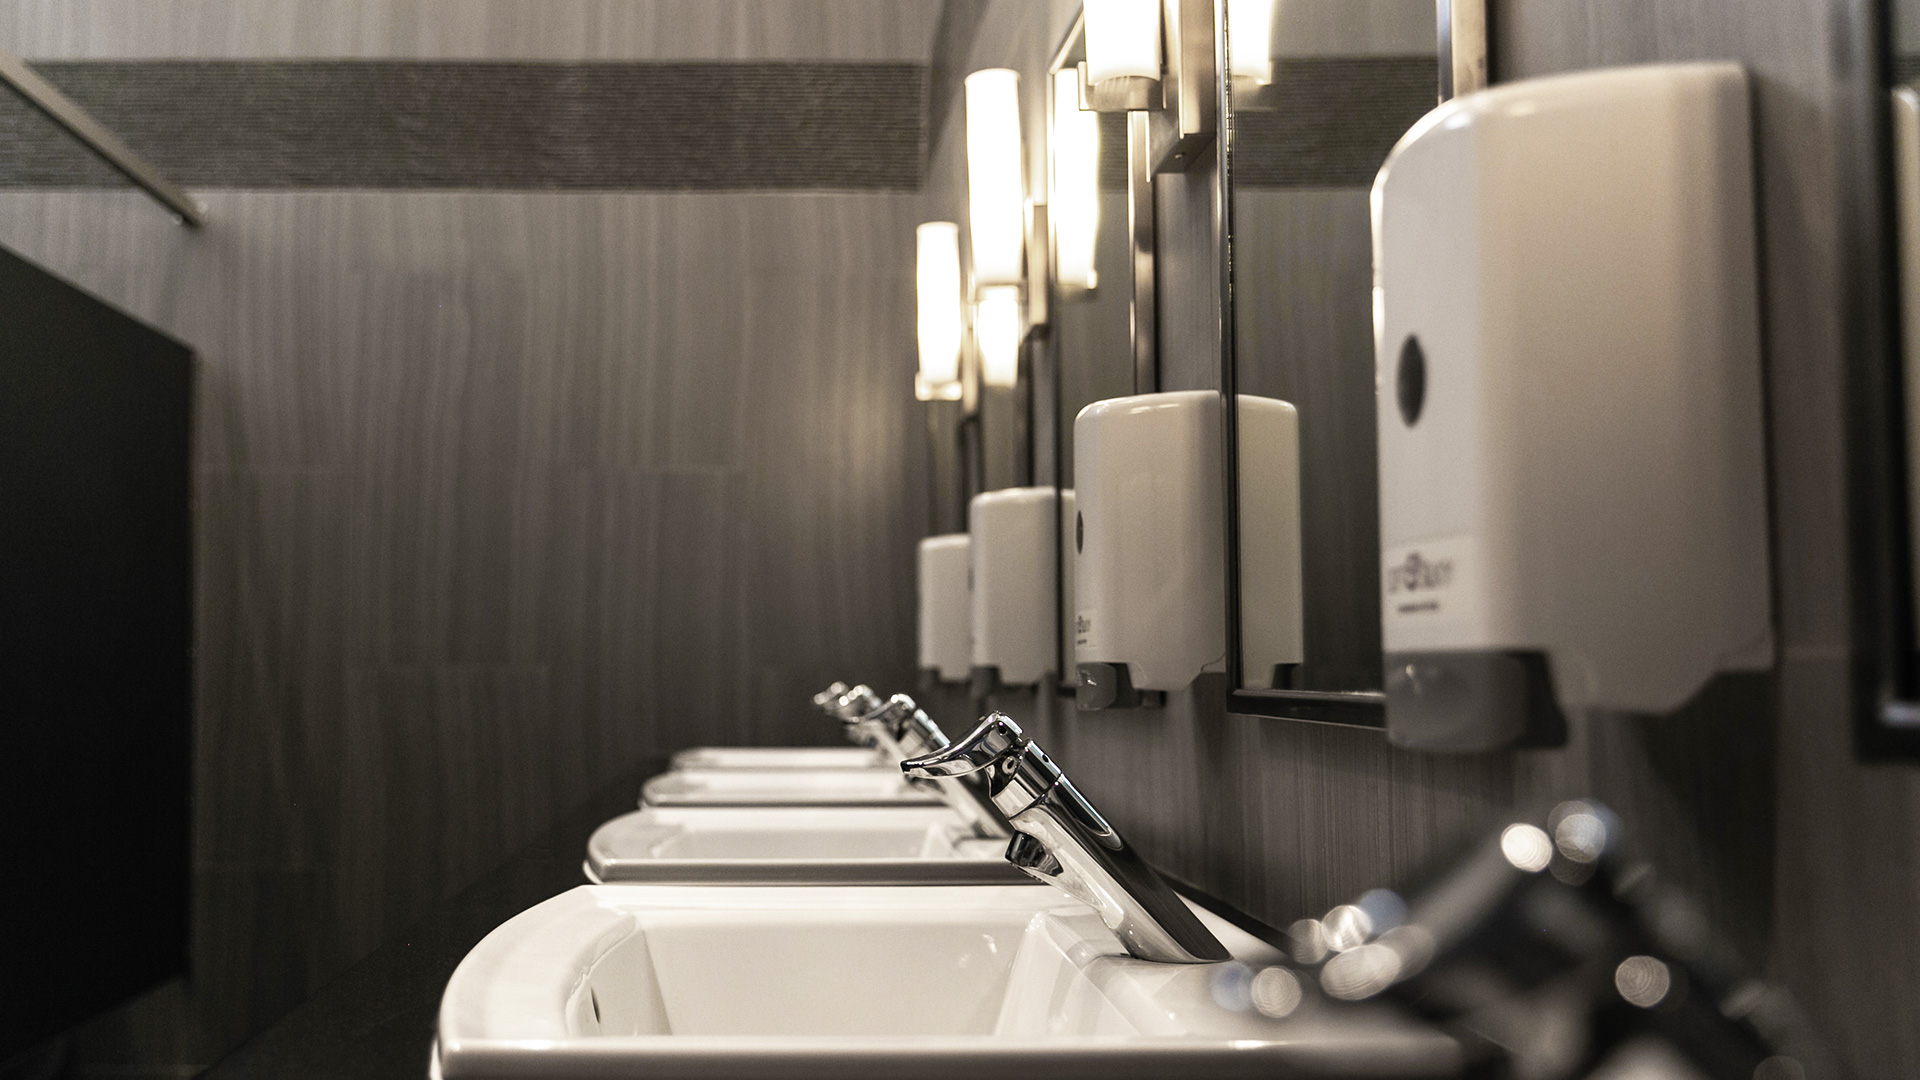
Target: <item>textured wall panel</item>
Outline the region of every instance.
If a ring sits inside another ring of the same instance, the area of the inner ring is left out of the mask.
[[[148,61],[42,61],[40,72],[179,184],[200,188],[837,189],[910,189],[919,186],[924,156],[926,68],[917,64],[783,63],[673,63],[631,64],[365,61]],[[125,181],[12,94],[0,96],[0,185],[119,186]]]
[[[1273,83],[1254,94],[1233,116],[1236,130],[1232,169],[1236,187],[1369,187],[1393,146],[1409,127],[1437,104],[1437,65],[1432,56],[1353,56],[1279,59],[1275,64]]]
[[[913,680],[913,545],[923,518],[924,422],[911,398],[913,195],[206,192],[212,225],[184,231],[133,191],[46,192],[0,192],[0,241],[193,344],[202,360],[197,439],[197,641],[194,974],[89,1030],[78,1048],[82,1069],[185,1071],[204,1065],[536,835],[559,814],[646,755],[695,743],[833,741],[805,697],[835,675],[904,688]]]

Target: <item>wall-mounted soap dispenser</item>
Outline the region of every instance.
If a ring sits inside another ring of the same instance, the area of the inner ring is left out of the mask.
[[[1468,751],[1504,745],[1562,710],[1673,711],[1720,671],[1764,669],[1772,659],[1749,90],[1736,64],[1699,63],[1595,71],[1513,83],[1452,100],[1416,124],[1391,154],[1373,190],[1383,618],[1388,734],[1400,746]]]
[[[987,492],[973,497],[969,506],[972,601],[972,667],[977,689],[995,685],[1032,685],[1056,670],[1059,649],[1058,626],[1060,514],[1071,521],[1075,492],[1047,487],[1023,487]]]
[[[962,533],[933,536],[921,540],[918,547],[919,668],[935,681],[966,682],[971,669],[971,600],[969,580],[970,535]]]
[[[1112,399],[1088,405],[1075,419],[1074,452],[1079,511],[1073,532],[1077,548],[1075,640],[1079,707],[1089,709],[1139,705],[1141,692],[1180,689],[1203,672],[1225,669],[1225,564],[1221,395],[1213,391],[1177,391]],[[1299,663],[1302,657],[1297,415],[1287,402],[1244,395],[1240,397],[1242,666],[1248,686],[1270,687],[1277,667]]]

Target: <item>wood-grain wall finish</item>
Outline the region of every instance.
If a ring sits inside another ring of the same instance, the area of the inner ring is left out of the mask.
[[[1160,866],[1274,923],[1316,914],[1375,885],[1412,882],[1421,868],[1512,808],[1585,794],[1609,801],[1662,872],[1686,885],[1748,958],[1794,990],[1836,1052],[1814,1075],[1920,1076],[1920,778],[1911,767],[1861,766],[1851,756],[1844,439],[1845,349],[1875,347],[1883,236],[1872,166],[1878,5],[1864,0],[1515,0],[1493,6],[1494,73],[1501,80],[1604,65],[1701,58],[1739,58],[1753,74],[1763,241],[1780,664],[1775,676],[1721,679],[1671,717],[1575,716],[1566,747],[1458,757],[1395,751],[1379,732],[1226,715],[1221,682],[1209,676],[1159,709],[1084,714],[1043,698],[1057,758],[1083,791]],[[1167,234],[1206,222],[1171,186],[1162,194],[1161,239],[1178,253],[1161,261],[1162,326],[1199,327],[1198,313],[1215,281],[1191,255],[1198,241]],[[982,26],[974,66],[1010,64],[1032,79],[1041,20],[1030,5],[995,3]],[[1187,387],[1218,384],[1183,342],[1163,354],[1163,385]],[[1298,190],[1273,196],[1329,199],[1327,229],[1356,224],[1340,193]],[[934,148],[933,193],[954,136]],[[1328,267],[1327,288],[1352,278],[1348,268]],[[1049,31],[1075,7],[1060,2]]]
[[[493,190],[369,191],[367,173],[330,177],[336,188],[265,192],[260,174],[199,176],[210,225],[188,232],[131,190],[0,192],[0,242],[193,344],[202,362],[197,422],[198,666],[194,974],[85,1030],[75,1046],[82,1074],[193,1074],[647,755],[698,742],[812,743],[833,738],[804,705],[812,690],[844,672],[902,687],[913,679],[913,545],[923,522],[927,439],[912,401],[914,194],[817,190],[768,191],[762,175],[694,194],[632,190],[636,175],[601,177],[594,192],[557,193],[538,168]],[[77,62],[84,71],[320,71],[494,72],[501,61],[523,74],[824,70],[837,64],[904,75],[905,91],[868,104],[869,121],[907,109],[896,188],[911,188],[924,166],[924,74],[941,5],[911,0],[175,0],[0,0],[0,43],[32,61]],[[606,165],[592,138],[536,165]],[[194,124],[239,123],[200,104]],[[481,152],[470,123],[454,151]]]
[[[203,1065],[504,856],[640,756],[699,742],[816,743],[832,736],[804,706],[807,694],[845,669],[901,687],[913,678],[913,543],[920,530],[924,436],[906,389],[912,354],[911,194],[463,194],[201,192],[213,224],[189,233],[130,193],[0,194],[0,242],[193,344],[202,359],[198,424],[199,657],[196,952],[193,978],[90,1033],[79,1051],[88,1066]]]

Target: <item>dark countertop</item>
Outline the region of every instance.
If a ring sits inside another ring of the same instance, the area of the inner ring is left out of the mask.
[[[635,807],[640,780],[666,769],[662,758],[648,761],[568,815],[533,844],[332,981],[274,1025],[253,1037],[201,1075],[208,1080],[318,1077],[375,1080],[425,1080],[442,992],[459,962],[486,934],[518,912],[586,881],[582,869],[587,837],[603,821]]]

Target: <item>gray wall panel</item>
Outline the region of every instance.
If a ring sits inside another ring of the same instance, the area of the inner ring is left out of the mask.
[[[213,225],[182,231],[131,191],[0,193],[0,242],[194,344],[202,362],[198,448],[199,654],[196,975],[93,1027],[79,1043],[81,1071],[202,1066],[493,864],[643,755],[700,741],[829,741],[802,703],[817,683],[843,672],[902,687],[913,679],[912,545],[924,516],[922,420],[912,406],[911,239],[918,197],[850,194],[207,193]]]

